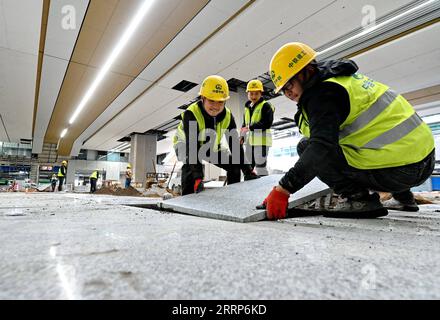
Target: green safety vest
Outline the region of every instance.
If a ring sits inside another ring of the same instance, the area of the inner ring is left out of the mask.
[[[231,122],[232,114],[230,110],[226,106],[226,115],[222,121],[216,124],[216,142],[214,146],[214,151],[229,150],[226,140],[227,139],[223,139],[225,131],[229,128]],[[187,110],[191,111],[194,115],[196,119],[198,125],[199,131],[199,142],[202,146],[206,141],[206,132],[205,121],[201,110],[197,102],[189,106]],[[175,147],[180,143],[185,143],[186,139],[185,134],[183,127],[183,121],[181,121],[177,129],[176,134],[173,138],[173,143]],[[182,113],[181,118],[184,119],[184,113]]]
[[[98,172],[96,171],[95,171],[90,175],[90,179],[97,179]]]
[[[58,173],[58,177],[64,177],[66,176],[62,174],[61,168],[60,166]]]
[[[253,146],[265,146],[272,147],[272,133],[270,129],[267,130],[263,130],[249,131],[248,136],[248,143]],[[245,125],[248,127],[253,124],[261,121],[262,117],[262,110],[266,102],[264,99],[262,102],[255,106],[252,115],[252,119],[250,113],[250,108],[245,107]],[[273,112],[275,112],[273,105],[269,104]]]
[[[343,76],[331,78],[325,81],[336,83],[345,88],[349,95],[350,107],[350,112],[346,120],[340,125],[339,142],[346,159],[350,166],[360,169],[376,169],[403,166],[421,161],[434,150],[434,141],[432,133],[429,127],[417,114],[409,102],[402,96],[394,92],[387,86],[371,79],[361,74],[355,74],[351,76]],[[302,109],[299,124],[300,132],[306,137],[310,137],[310,129],[307,114]]]

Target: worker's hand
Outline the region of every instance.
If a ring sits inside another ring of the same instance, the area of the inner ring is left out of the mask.
[[[247,127],[242,127],[240,131],[241,135],[244,136],[245,136],[248,131],[249,133],[249,128]]]
[[[204,189],[204,185],[202,179],[196,179],[194,186],[194,191],[195,193],[199,193],[203,191]]]
[[[275,187],[272,191],[264,201],[263,203],[266,208],[267,218],[270,220],[282,219],[286,218],[288,205],[288,201],[290,194],[284,189],[280,187]]]
[[[245,141],[245,138],[244,137],[240,137],[240,144],[243,145]]]

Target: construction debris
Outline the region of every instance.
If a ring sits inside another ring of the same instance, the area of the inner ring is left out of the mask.
[[[105,186],[95,192],[95,194],[102,195],[124,196],[129,196],[140,197],[143,195],[133,187],[130,187],[126,189],[120,187],[110,186]]]

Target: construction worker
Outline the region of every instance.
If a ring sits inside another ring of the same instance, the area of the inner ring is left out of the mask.
[[[256,173],[260,176],[268,176],[267,164],[267,160],[269,149],[272,145],[272,137],[270,129],[273,123],[275,108],[263,98],[264,89],[261,80],[251,80],[247,86],[248,100],[245,105],[244,119],[241,131],[241,144],[245,143],[246,156],[251,163],[252,169],[256,168]]]
[[[62,191],[62,187],[65,181],[65,179],[67,172],[67,161],[62,161],[62,164],[60,168],[59,167],[58,176],[57,174],[59,182],[58,191],[60,192]]]
[[[52,192],[55,192],[56,184],[57,186],[58,179],[56,174],[53,174],[51,178],[51,182]]]
[[[133,174],[131,168],[132,170],[132,168],[131,164],[128,164],[126,169],[127,169],[125,173],[125,189],[128,189],[130,187],[132,179]]]
[[[239,183],[241,179],[241,170],[244,174],[245,181],[258,178],[250,165],[245,163],[245,157],[242,145],[240,145],[239,137],[235,120],[229,108],[225,107],[226,101],[230,98],[228,85],[225,79],[217,75],[207,76],[203,82],[199,94],[200,100],[192,104],[181,116],[182,120],[178,127],[174,140],[174,144],[178,158],[184,163],[182,167],[182,195],[203,192],[203,182],[204,175],[202,161],[204,160],[217,166],[227,171],[227,184]]]
[[[100,171],[96,170],[90,175],[90,185],[91,183],[90,193],[95,193],[96,191],[97,180],[99,179],[99,172]]]
[[[305,137],[297,147],[300,158],[293,168],[287,173],[264,201],[269,219],[285,218],[287,205],[289,196],[299,190],[317,176],[340,196],[337,202],[325,209],[324,216],[337,217],[373,217],[383,216],[388,213],[386,208],[417,212],[418,208],[410,188],[422,184],[433,172],[435,161],[434,139],[430,129],[415,112],[412,106],[400,95],[385,85],[357,72],[358,68],[354,61],[344,59],[319,62],[315,60],[317,54],[313,49],[303,43],[288,43],[279,49],[273,57],[270,66],[270,73],[277,92],[282,91],[286,97],[298,104],[298,110],[295,119],[301,132]],[[370,193],[370,190],[391,192],[394,198],[392,202],[382,204],[377,193]]]

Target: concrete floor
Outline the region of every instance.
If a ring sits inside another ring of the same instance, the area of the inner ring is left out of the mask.
[[[276,222],[267,221],[245,224],[194,217],[125,206],[122,204],[151,203],[155,200],[72,194],[0,194],[0,299],[427,299],[440,299],[440,213],[436,212],[440,206],[424,206],[420,213],[392,212],[386,219],[368,220],[345,220],[310,217],[297,218]]]

